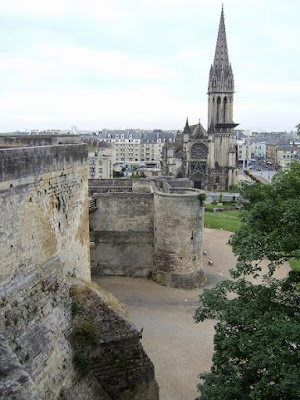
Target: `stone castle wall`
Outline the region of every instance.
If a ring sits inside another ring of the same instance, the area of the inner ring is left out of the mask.
[[[149,193],[136,193],[128,192],[94,194],[93,199],[95,199],[97,210],[90,215],[90,221],[91,241],[96,244],[91,250],[91,258],[92,274],[136,276],[144,277],[151,273],[153,266],[153,220],[154,216],[153,207],[153,194]]]
[[[72,144],[80,144],[80,137],[77,135],[16,135],[18,136],[10,135],[0,135],[0,149],[1,147],[5,148],[10,146],[15,147],[25,147],[30,146],[28,147],[43,146],[51,145]]]
[[[92,274],[136,276],[138,277],[153,276],[154,280],[161,284],[174,287],[192,288],[204,283],[205,279],[202,268],[203,207],[198,197],[199,191],[191,188],[188,180],[179,180],[180,187],[176,189],[175,182],[160,178],[152,180],[114,180],[110,182],[90,180],[89,184],[93,189],[93,200],[97,202],[95,209],[90,215],[90,235],[93,246],[91,250]],[[130,191],[123,193],[124,187],[130,187]],[[117,192],[118,185],[122,191]]]
[[[91,400],[134,399],[143,398],[151,400],[158,400],[158,389],[154,377],[153,365],[143,351],[139,341],[140,335],[125,319],[111,309],[101,298],[101,292],[89,288],[90,274],[88,187],[87,145],[65,145],[0,150],[0,233],[1,247],[0,272],[0,398],[12,400],[57,400]],[[76,343],[74,329],[84,329],[84,322],[97,331],[98,342],[90,351],[91,371],[87,374],[80,374],[74,362],[74,352],[84,352]],[[114,393],[107,382],[120,377],[120,385]],[[70,290],[79,286],[79,293],[87,293],[75,299]],[[124,369],[122,362],[125,353],[129,365]]]
[[[69,145],[67,146],[43,146],[36,148],[25,148],[1,150],[0,157],[0,188],[1,192],[0,203],[1,223],[0,230],[1,234],[2,254],[0,262],[0,284],[7,284],[28,274],[39,265],[47,263],[51,258],[56,257],[60,259],[63,274],[74,274],[78,277],[90,280],[88,238],[88,213],[87,154],[85,145]]]
[[[70,308],[71,304],[68,298],[68,286],[65,278],[72,275],[90,281],[90,259],[88,245],[88,240],[87,151],[84,145],[69,146],[44,146],[36,148],[24,148],[0,150],[0,231],[1,243],[0,278],[1,288],[0,292],[1,316],[0,329],[5,338],[7,347],[11,349],[11,354],[23,368],[22,376],[28,375],[41,399],[57,399],[63,384],[71,384],[75,374],[72,364],[72,349],[65,336],[71,327]],[[23,390],[23,386],[12,380],[2,387],[0,391],[6,399],[14,395],[18,398],[31,398]],[[16,363],[14,362],[9,372],[14,370]]]
[[[156,282],[167,286],[191,288],[196,287],[205,282],[205,278],[202,268],[202,257],[203,225],[204,213],[198,197],[198,191],[193,190],[172,188],[170,193],[164,193],[156,190],[154,194],[154,252],[155,256],[154,263],[153,278]]]

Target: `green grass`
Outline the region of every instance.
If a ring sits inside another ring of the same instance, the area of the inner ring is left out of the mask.
[[[214,213],[205,213],[204,226],[208,228],[217,229],[222,229],[227,231],[234,232],[239,228],[241,224],[240,219],[240,211],[236,210],[238,211],[226,211]]]
[[[300,259],[298,258],[290,258],[289,261],[289,263],[291,267],[294,271],[300,272]]]

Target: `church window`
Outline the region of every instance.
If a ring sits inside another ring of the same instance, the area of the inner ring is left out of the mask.
[[[221,103],[221,99],[219,96],[217,99],[217,109],[216,122],[219,123],[220,119],[220,111]]]
[[[208,154],[208,150],[207,146],[203,143],[197,143],[193,145],[191,149],[191,158],[194,159],[206,159]]]
[[[223,121],[225,124],[226,120],[227,106],[227,97],[225,97],[223,103]]]

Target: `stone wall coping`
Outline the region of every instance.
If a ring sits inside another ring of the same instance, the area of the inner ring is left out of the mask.
[[[181,188],[183,187],[175,188],[173,186],[172,190],[177,190],[190,192],[192,193],[168,193],[160,191],[157,187],[154,182],[151,182],[151,188],[156,195],[158,195],[162,197],[177,198],[194,198],[198,196],[201,193],[205,194],[205,191],[193,188]]]
[[[13,148],[0,149],[0,182],[24,178],[30,176],[35,176],[54,171],[58,171],[67,166],[74,165],[79,162],[80,164],[87,163],[88,153],[86,144],[64,144],[62,145],[51,145]]]
[[[43,138],[41,139],[58,138],[74,138],[72,137],[80,138],[80,136],[73,134],[53,134],[55,135],[47,134],[43,134],[35,135],[37,134],[31,135],[19,135],[11,134],[3,135],[5,134],[0,134],[0,138],[7,139],[11,139],[24,140],[22,139],[28,140],[28,141],[36,138],[38,139]]]
[[[134,197],[132,198],[141,197],[151,198],[153,197],[153,193],[149,193],[131,192],[111,192],[99,193],[95,192],[92,197],[94,198],[97,197]]]
[[[47,148],[51,148],[58,147],[56,148],[71,147],[78,146],[85,147],[83,146],[87,147],[88,146],[84,143],[63,143],[65,144],[49,145],[33,146],[27,147],[29,146],[7,148],[1,149],[0,150],[2,152],[7,152],[12,151],[10,152],[17,151],[25,150],[28,151],[32,151],[32,149],[36,149],[37,152],[40,149]]]

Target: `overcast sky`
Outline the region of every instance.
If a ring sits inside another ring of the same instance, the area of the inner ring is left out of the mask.
[[[18,0],[0,0],[0,131],[55,128],[70,129],[75,124],[78,129],[125,128],[142,128],[183,129],[187,115],[191,123],[195,123],[200,119],[203,125],[207,125],[207,89],[209,68],[213,60],[221,9],[222,0]],[[236,92],[235,97],[234,119],[242,129],[260,130],[291,131],[300,120],[300,0],[224,0],[224,6],[229,56],[234,71]]]

